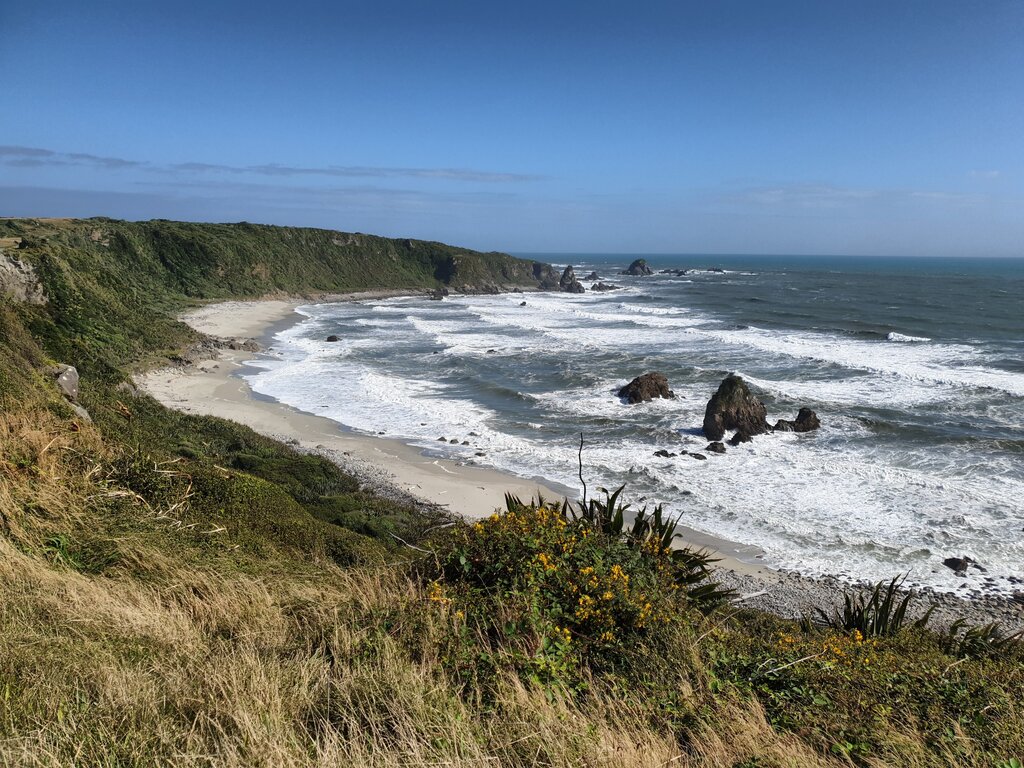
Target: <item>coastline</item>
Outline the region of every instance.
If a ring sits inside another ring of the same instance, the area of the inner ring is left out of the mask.
[[[244,342],[255,341],[261,351],[272,346],[274,334],[302,320],[295,310],[302,304],[366,300],[408,295],[411,291],[372,291],[357,293],[210,303],[182,313],[178,318],[202,334],[237,343],[209,349],[213,356],[179,365],[148,370],[134,376],[137,386],[166,406],[187,413],[216,416],[233,420],[303,451],[324,455],[377,491],[405,497],[417,503],[440,506],[465,519],[485,517],[503,506],[506,491],[526,499],[541,494],[548,498],[576,497],[578,491],[537,478],[524,478],[484,466],[431,456],[428,452],[394,438],[355,432],[328,418],[310,414],[254,392],[240,376],[249,361],[259,354]],[[711,551],[716,559],[716,579],[740,593],[741,605],[791,617],[810,615],[815,607],[841,604],[848,583],[834,577],[812,578],[773,569],[756,561],[759,549],[723,540],[681,526],[683,543]],[[934,602],[936,624],[948,624],[962,615],[974,622],[1000,621],[1007,627],[1024,628],[1024,610],[1007,600],[983,597],[977,598],[925,591],[917,604],[922,610]]]

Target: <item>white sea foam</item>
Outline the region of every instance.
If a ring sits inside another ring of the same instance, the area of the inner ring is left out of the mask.
[[[821,333],[726,327],[705,315],[682,308],[645,305],[635,298],[588,295],[473,296],[440,302],[401,299],[375,303],[303,307],[307,320],[274,339],[281,358],[262,361],[250,381],[256,391],[369,433],[380,431],[468,460],[479,450],[498,468],[576,486],[577,423],[615,434],[614,439],[590,438],[585,449],[585,466],[590,485],[629,483],[632,494],[667,503],[687,524],[736,541],[761,546],[772,563],[809,572],[843,572],[878,580],[908,569],[916,581],[948,587],[948,574],[938,563],[951,552],[983,558],[992,576],[1017,572],[1024,555],[1019,532],[1024,480],[1012,457],[959,446],[949,450],[879,442],[868,424],[848,413],[868,402],[891,408],[950,407],[986,397],[984,387],[1019,396],[1024,393],[1024,376],[986,366],[978,351],[966,345],[872,341]],[[426,379],[415,346],[443,345],[445,366],[457,359],[480,366],[478,358],[494,348],[496,367],[510,354],[524,390],[533,375],[526,361],[554,355],[585,371],[588,354],[616,351],[639,367],[638,341],[644,355],[658,354],[661,362],[680,358],[689,368],[735,366],[755,386],[778,399],[817,405],[825,426],[813,435],[776,434],[701,461],[686,457],[659,459],[654,450],[701,451],[708,442],[698,432],[709,391],[707,376],[671,381],[679,399],[627,406],[613,395],[625,378],[589,375],[550,390],[525,392],[516,418],[466,396],[455,396],[441,380]],[[412,349],[410,362],[380,360],[379,346],[396,340]],[[342,327],[354,330],[337,343],[324,342],[325,334]],[[437,442],[440,435],[473,443],[466,447]],[[345,399],[337,397],[339,380],[344,382]],[[1019,411],[1009,408],[1003,418],[1011,421]]]
[[[914,343],[919,342],[930,342],[931,338],[908,335],[905,335],[894,331],[887,334],[887,340],[894,342]]]

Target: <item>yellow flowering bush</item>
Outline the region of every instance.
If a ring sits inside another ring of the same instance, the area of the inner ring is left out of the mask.
[[[478,632],[477,637],[490,638],[492,647],[517,650],[529,672],[544,680],[565,680],[585,665],[592,669],[615,668],[626,651],[657,647],[666,631],[681,621],[689,609],[686,590],[680,589],[680,566],[673,557],[673,550],[649,539],[637,539],[600,530],[588,520],[567,515],[567,505],[515,503],[513,499],[507,510],[453,532],[431,589],[430,600],[460,607]]]

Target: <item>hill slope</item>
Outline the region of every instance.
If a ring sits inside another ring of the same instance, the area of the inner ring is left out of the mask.
[[[607,509],[573,519],[558,509],[509,502],[509,511],[469,527],[438,512],[368,492],[337,467],[223,420],[171,412],[130,386],[130,369],[178,354],[198,337],[173,316],[194,301],[283,293],[533,284],[535,265],[500,254],[480,254],[444,245],[302,229],[162,222],[130,223],[100,220],[0,220],[0,765],[401,766],[687,766],[1010,765],[1024,755],[1024,653],[990,633],[939,635],[908,627],[874,634],[712,608],[698,590],[708,585],[701,558],[677,557],[660,536],[622,536]],[[82,375],[76,403],[60,395],[53,369],[58,363],[74,364]]]

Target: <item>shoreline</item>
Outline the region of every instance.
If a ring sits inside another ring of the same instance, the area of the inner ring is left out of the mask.
[[[526,499],[541,494],[548,498],[577,498],[578,490],[538,478],[524,478],[492,468],[433,456],[431,452],[390,437],[356,432],[328,418],[311,414],[252,391],[241,377],[249,361],[272,346],[274,335],[302,320],[295,310],[304,304],[368,300],[412,295],[414,291],[388,290],[345,294],[332,294],[209,303],[183,312],[178,318],[200,333],[235,343],[230,346],[209,347],[210,357],[186,360],[184,364],[147,370],[134,375],[137,386],[167,407],[187,413],[216,416],[239,422],[264,435],[284,442],[299,450],[323,455],[376,491],[404,496],[414,502],[439,506],[465,519],[479,519],[503,507],[506,491]],[[842,604],[844,590],[859,586],[835,577],[806,577],[753,562],[761,553],[758,548],[727,541],[680,526],[684,544],[710,550],[716,558],[716,579],[741,594],[741,605],[791,617],[812,613],[814,607]],[[963,615],[973,622],[1001,621],[1006,627],[1024,627],[1024,609],[1006,599],[962,596],[919,589],[918,606],[937,603],[936,624],[948,624]]]

